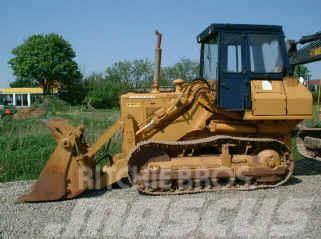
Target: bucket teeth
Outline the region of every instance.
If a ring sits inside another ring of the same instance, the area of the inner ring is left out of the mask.
[[[58,173],[48,172],[47,173],[45,169],[44,174],[42,174],[37,182],[32,186],[32,190],[31,192],[21,196],[18,199],[19,201],[28,202],[53,201],[63,199],[64,195],[65,197],[66,191],[64,175]]]

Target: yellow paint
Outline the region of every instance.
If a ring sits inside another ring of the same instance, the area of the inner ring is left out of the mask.
[[[36,87],[32,88],[4,88],[0,89],[0,94],[26,94],[30,93],[31,94],[43,94],[43,89],[39,87]],[[57,89],[54,89],[54,93],[57,93]]]
[[[315,48],[310,51],[310,56],[313,57],[321,55],[321,47],[317,47],[319,48]]]

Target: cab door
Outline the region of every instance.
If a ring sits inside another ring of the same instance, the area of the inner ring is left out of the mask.
[[[221,37],[221,53],[221,59],[219,81],[218,103],[219,107],[225,109],[229,110],[240,111],[244,110],[245,106],[245,97],[247,94],[246,90],[246,85],[248,81],[248,71],[246,61],[246,36],[241,33],[223,33]]]

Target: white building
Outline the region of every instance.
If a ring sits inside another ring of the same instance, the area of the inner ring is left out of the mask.
[[[36,102],[42,97],[43,93],[43,89],[38,87],[39,88],[4,88],[0,89],[0,105],[12,105],[18,107],[29,107]]]

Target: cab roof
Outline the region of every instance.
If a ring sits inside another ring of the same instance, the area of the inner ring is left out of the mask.
[[[201,33],[197,36],[197,40],[200,44],[201,43],[213,34],[224,31],[247,32],[262,32],[279,34],[283,35],[283,31],[282,26],[276,25],[266,25],[246,24],[224,24],[214,23],[209,26]]]

